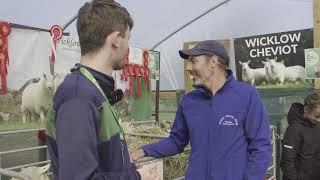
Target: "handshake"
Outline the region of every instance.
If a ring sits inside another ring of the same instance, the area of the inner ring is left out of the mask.
[[[141,176],[141,180],[162,180],[162,178],[158,176],[157,175],[155,171],[156,169],[150,165],[138,165],[137,168],[137,170]],[[146,156],[145,151],[144,153],[143,149],[139,149],[130,153],[130,158],[131,162],[133,162],[137,161],[142,158]]]

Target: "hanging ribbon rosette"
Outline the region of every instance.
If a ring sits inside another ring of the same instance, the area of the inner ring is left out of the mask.
[[[136,89],[135,93],[136,91],[136,96],[139,97],[141,96],[141,92],[140,81],[140,66],[138,65],[134,65],[134,72],[136,79]]]
[[[149,54],[148,50],[144,50],[143,55],[143,67],[142,67],[144,70],[143,77],[144,81],[147,83],[149,94],[150,92],[150,83],[149,76],[150,78],[149,62]]]
[[[55,63],[56,50],[56,46],[59,39],[61,39],[63,31],[61,27],[57,25],[53,25],[51,28],[50,33],[53,40],[54,47],[53,48],[55,49],[52,49],[51,62],[51,63]]]
[[[123,81],[127,81],[128,78],[127,77],[129,73],[129,66],[128,68],[129,62],[129,57],[130,49],[129,47],[126,55],[124,65],[125,63],[124,69],[123,67],[120,77],[121,75],[121,80]]]
[[[143,81],[145,78],[145,67],[144,66],[140,66],[140,75],[143,77]]]
[[[130,59],[129,61],[130,55],[130,49],[128,49],[127,55],[125,61],[125,65],[123,69],[122,68],[121,76],[120,76],[122,81],[126,81],[129,80],[129,94],[135,95],[138,99],[142,94],[140,77],[142,77],[143,81],[147,83],[149,92],[150,92],[149,72],[149,54],[148,50],[143,50],[141,54],[140,55],[142,61],[141,63],[135,62],[130,63]],[[133,86],[135,80],[136,81],[135,85],[136,83],[135,90]],[[135,52],[134,49],[133,52]]]
[[[6,65],[7,60],[5,52],[1,49],[0,50],[0,67],[1,83],[1,88],[2,94],[6,94],[7,92],[7,85],[6,81],[7,69],[7,63]]]
[[[8,45],[8,37],[11,32],[11,27],[9,23],[5,22],[0,22],[0,70],[1,82],[1,86],[2,94],[6,94],[7,92],[7,86],[6,79],[7,71],[7,67],[9,64]]]
[[[129,78],[129,92],[130,94],[134,94],[133,86],[133,82],[134,70],[134,65],[133,64],[129,64],[128,66],[128,70],[129,74],[128,72]]]

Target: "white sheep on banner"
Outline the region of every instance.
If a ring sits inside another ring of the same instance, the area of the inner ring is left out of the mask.
[[[23,116],[23,123],[24,123],[28,120],[32,120],[30,119],[35,117],[33,116],[36,114],[40,116],[40,122],[44,122],[45,114],[47,110],[49,104],[52,98],[52,92],[54,84],[53,81],[53,77],[51,74],[47,75],[44,74],[42,79],[39,82],[28,85],[24,90],[22,94],[22,100],[21,109]]]
[[[267,57],[267,61],[270,63],[271,71],[271,81],[272,81],[281,85],[283,85],[284,81],[285,72],[286,68],[282,60],[282,62],[277,62],[277,57],[273,58],[275,59],[268,59]]]
[[[22,168],[20,172],[21,173],[29,176],[33,180],[50,180],[49,176],[45,173],[49,170],[50,167],[50,164],[40,167],[32,166],[26,168]],[[12,178],[9,180],[20,180],[17,178]]]
[[[247,62],[245,62],[239,61],[240,66],[241,64],[242,70],[242,79],[243,81],[251,84],[251,85],[255,85],[255,83],[265,83],[266,79],[266,72],[264,68],[261,68],[253,69],[249,67],[250,61],[250,60]]]
[[[302,66],[297,65],[293,66],[290,66],[286,67],[285,71],[284,78],[286,82],[299,82],[297,81],[305,82],[306,80],[305,68]]]
[[[272,83],[272,75],[270,62],[266,61],[267,62],[263,61],[262,60],[262,65],[263,63],[264,67],[266,74],[266,82],[268,83]]]

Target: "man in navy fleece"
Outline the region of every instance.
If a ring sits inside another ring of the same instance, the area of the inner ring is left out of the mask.
[[[129,161],[129,154],[117,113],[112,104],[117,101],[121,95],[114,90],[114,80],[111,75],[113,70],[118,70],[123,68],[126,54],[128,50],[128,41],[133,24],[133,20],[127,10],[118,3],[112,0],[93,0],[92,2],[84,4],[80,9],[78,14],[77,27],[81,49],[81,60],[58,88],[53,99],[53,103],[48,112],[46,130],[48,149],[50,154],[53,170],[54,180],[140,180],[141,178],[150,180],[155,178],[138,173],[135,165]]]
[[[157,143],[146,145],[131,153],[131,160],[137,160],[145,156],[160,157],[172,156],[183,151],[186,145],[190,142],[191,150],[188,167],[185,176],[185,180],[263,180],[265,176],[271,158],[272,150],[270,141],[269,120],[263,104],[256,89],[250,85],[235,80],[231,71],[227,69],[229,62],[229,57],[224,47],[216,41],[210,40],[199,42],[194,48],[179,51],[180,56],[187,61],[186,70],[192,75],[195,88],[195,90],[183,96],[182,100],[178,106],[175,120],[169,137]]]

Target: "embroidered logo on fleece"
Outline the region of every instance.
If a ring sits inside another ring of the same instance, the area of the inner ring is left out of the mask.
[[[291,146],[284,144],[284,147],[289,149],[293,149],[293,146]]]
[[[232,126],[236,126],[240,125],[238,123],[238,121],[234,116],[230,115],[226,115],[220,119],[219,124],[219,125]]]

